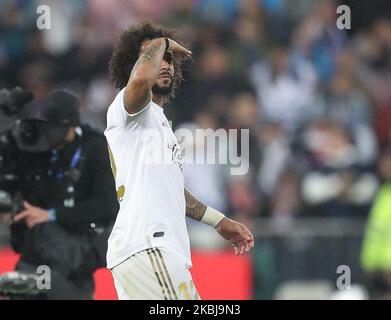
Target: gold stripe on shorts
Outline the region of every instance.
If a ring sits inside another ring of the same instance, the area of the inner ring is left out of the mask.
[[[151,250],[152,249],[147,249],[147,253],[151,263],[153,269],[158,282],[161,288],[162,292],[162,294],[165,300],[168,300],[166,293],[166,291],[163,285],[162,281],[155,265],[155,262],[153,258],[153,254]]]
[[[157,248],[152,248],[152,252],[154,256],[156,259],[156,263],[158,266],[160,274],[163,280],[163,282],[167,291],[169,295],[169,299],[172,300],[175,298],[170,290],[168,283],[168,280],[167,280],[165,275],[162,269],[161,262],[157,254],[158,250]]]
[[[157,247],[156,250],[160,258],[160,260],[163,266],[163,268],[168,279],[169,284],[176,300],[178,300],[178,297],[175,290],[170,276],[167,268],[163,257],[160,250]]]

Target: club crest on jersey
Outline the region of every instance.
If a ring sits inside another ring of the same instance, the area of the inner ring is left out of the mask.
[[[163,128],[164,127],[171,128],[168,121],[166,120],[165,119],[162,123]]]

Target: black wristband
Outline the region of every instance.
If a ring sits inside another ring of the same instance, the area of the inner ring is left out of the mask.
[[[167,37],[164,37],[166,45],[165,51],[167,51],[169,48],[169,41]]]

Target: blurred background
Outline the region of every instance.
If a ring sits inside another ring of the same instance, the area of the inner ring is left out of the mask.
[[[231,176],[225,165],[184,165],[184,172],[187,188],[202,201],[249,226],[256,238],[256,244],[250,256],[236,258],[211,229],[189,220],[189,230],[193,247],[194,278],[203,299],[381,299],[391,297],[391,12],[389,1],[265,0],[45,0],[0,0],[0,87],[24,86],[34,93],[37,114],[43,100],[52,89],[71,88],[82,100],[82,120],[104,131],[106,111],[117,92],[108,80],[108,61],[121,31],[134,23],[146,20],[173,27],[178,31],[180,40],[192,50],[195,62],[184,64],[184,81],[175,98],[167,107],[166,113],[174,128],[250,129],[250,169],[247,175]],[[9,248],[8,226],[0,224],[0,272],[12,267],[13,255]],[[51,30],[40,30],[36,28],[37,8],[41,3],[51,7]],[[339,30],[336,25],[338,5],[348,5],[351,10],[351,30]],[[97,278],[98,298],[114,298],[110,276],[102,269],[101,279]]]

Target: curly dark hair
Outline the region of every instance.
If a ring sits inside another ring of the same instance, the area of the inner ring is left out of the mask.
[[[160,37],[167,37],[173,40],[177,33],[172,29],[150,23],[151,22],[144,22],[133,26],[122,32],[119,43],[113,51],[109,64],[109,71],[110,79],[114,84],[116,88],[124,88],[127,84],[131,72],[135,64],[139,57],[140,49],[142,42],[147,39],[151,40]],[[174,72],[172,88],[169,98],[173,98],[175,95],[175,89],[178,87],[182,80],[181,59],[175,58],[174,56]]]

